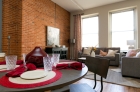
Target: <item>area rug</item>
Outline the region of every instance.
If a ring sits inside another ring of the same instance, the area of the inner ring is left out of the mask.
[[[117,72],[121,72],[121,69],[119,65],[119,67],[115,67],[111,66],[108,68],[111,69],[113,71]]]
[[[111,69],[113,68],[110,68],[108,72],[107,78],[102,80],[105,82],[109,82],[110,83],[122,85],[127,86],[133,87],[140,88],[140,79],[128,77],[122,77],[121,72],[115,71]],[[83,78],[90,79],[94,79],[94,73],[93,73],[89,71],[85,77]],[[97,75],[97,80],[100,80],[100,76]]]
[[[121,69],[110,69],[113,71],[117,72],[121,72]]]

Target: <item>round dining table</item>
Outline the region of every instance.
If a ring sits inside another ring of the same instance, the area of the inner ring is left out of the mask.
[[[44,92],[50,90],[54,90],[59,89],[63,87],[67,86],[79,80],[85,76],[87,74],[88,70],[87,66],[85,65],[82,69],[82,70],[67,69],[58,70],[62,73],[62,77],[58,80],[52,83],[42,86],[31,88],[24,88],[26,89],[18,88],[11,88],[5,87],[1,85],[0,86],[0,92]],[[0,72],[0,78],[5,75],[5,72]]]

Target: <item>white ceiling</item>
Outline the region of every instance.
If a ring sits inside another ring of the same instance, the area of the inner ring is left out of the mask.
[[[100,6],[104,5],[118,2],[122,1],[126,1],[124,0],[50,0],[52,1],[60,6],[70,12],[79,11],[79,10],[83,10],[91,8]]]

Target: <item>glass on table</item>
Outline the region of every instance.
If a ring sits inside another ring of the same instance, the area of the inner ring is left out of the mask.
[[[52,54],[53,59],[54,61],[53,60],[54,64],[53,64],[56,68],[56,66],[59,62],[60,54]]]
[[[26,58],[26,54],[24,53],[22,54],[23,58],[23,63],[25,70],[27,70],[26,61],[25,62]]]
[[[54,59],[53,56],[50,56],[48,55],[44,57],[43,58],[44,70],[47,71],[51,71],[54,63]]]
[[[16,68],[17,56],[15,55],[9,55],[5,56],[5,57],[7,70],[12,70]]]

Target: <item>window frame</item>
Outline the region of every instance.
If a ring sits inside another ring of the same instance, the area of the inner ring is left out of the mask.
[[[109,26],[110,24],[109,29],[109,39],[110,37],[109,42],[110,42],[109,45],[110,46],[112,47],[112,14],[117,13],[125,12],[129,11],[133,11],[134,17],[134,31],[133,29],[134,33],[134,39],[136,43],[135,42],[134,48],[137,48],[138,46],[137,41],[138,43],[138,39],[137,30],[138,32],[137,28],[138,30],[137,25],[137,8],[135,7],[132,7],[128,8],[122,9],[110,11],[109,14],[109,20],[110,18],[109,22]],[[125,50],[121,49],[121,51],[127,51],[128,49],[127,47]],[[118,32],[117,30],[116,32]],[[120,32],[122,32],[121,30]],[[129,39],[128,38],[128,40],[129,40]]]
[[[93,34],[97,34],[98,36],[98,42],[96,46],[97,48],[99,45],[99,14],[97,13],[95,14],[85,15],[81,16],[81,46],[83,47],[85,46],[82,46],[82,41],[83,29],[83,19],[94,17],[98,17],[98,32],[97,33],[93,33]],[[93,45],[93,47],[94,47],[94,46]]]

